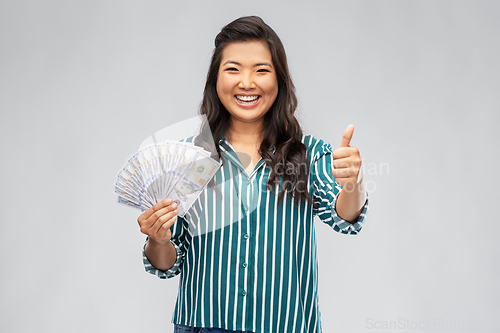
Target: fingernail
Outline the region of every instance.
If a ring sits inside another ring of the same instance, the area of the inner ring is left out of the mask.
[[[178,212],[177,208],[175,211],[174,209],[174,213],[177,214]]]
[[[177,203],[175,201],[172,205],[172,208],[176,208],[177,207]]]

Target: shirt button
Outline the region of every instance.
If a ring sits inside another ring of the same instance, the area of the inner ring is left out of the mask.
[[[244,209],[245,207],[245,211],[248,211],[249,210],[249,206],[247,205],[245,205]]]
[[[241,294],[243,295],[241,296],[245,296],[247,293],[244,289]]]
[[[246,233],[245,235],[244,233],[244,239],[248,239],[249,237],[250,236]]]
[[[245,262],[241,265],[245,268],[247,267],[247,263]]]

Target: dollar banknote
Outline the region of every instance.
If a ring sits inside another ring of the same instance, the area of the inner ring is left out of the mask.
[[[220,162],[210,157],[211,153],[200,147],[187,142],[167,141],[143,147],[129,159],[125,165],[118,174],[115,184],[115,192],[118,196],[119,203],[145,211],[160,201],[166,198],[171,198],[178,203],[179,216],[183,217],[196,200],[220,167]]]

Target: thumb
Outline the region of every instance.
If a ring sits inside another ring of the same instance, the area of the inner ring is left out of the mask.
[[[350,142],[353,135],[354,130],[354,126],[353,125],[349,125],[346,129],[343,134],[342,140],[340,146],[341,147],[349,147]]]

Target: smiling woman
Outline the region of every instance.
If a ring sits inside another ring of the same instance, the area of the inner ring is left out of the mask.
[[[144,249],[144,263],[147,271],[162,278],[171,278],[180,274],[179,290],[173,318],[176,332],[204,332],[207,327],[212,332],[291,332],[318,333],[322,332],[317,290],[318,274],[315,234],[313,219],[317,216],[334,230],[346,234],[356,234],[360,231],[368,205],[364,188],[359,176],[361,160],[357,149],[349,146],[353,131],[352,125],[346,129],[340,148],[334,151],[330,145],[303,133],[294,115],[297,103],[283,45],[274,31],[258,17],[243,17],[225,26],[215,39],[215,48],[208,73],[200,112],[207,117],[219,159],[224,163],[214,178],[217,186],[207,188],[183,218],[177,217],[177,206],[168,198],[142,214],[138,219],[142,232],[148,236]],[[197,226],[197,230],[211,230],[204,233],[193,233],[188,226]],[[348,192],[341,189],[348,185]]]
[[[278,93],[278,83],[272,60],[271,54],[266,44],[261,41],[251,41],[247,42],[238,42],[227,45],[222,52],[222,58],[217,81],[217,94],[222,104],[230,115],[230,125],[226,134],[234,149],[250,157],[250,163],[246,166],[246,170],[249,175],[260,158],[259,150],[261,141],[260,135],[263,127],[264,117],[275,101]]]
[[[217,93],[222,103],[231,116],[232,121],[231,128],[238,126],[238,122],[251,123],[255,123],[261,130],[263,118],[274,102],[277,96],[278,90],[278,84],[270,52],[266,44],[260,41],[233,43],[224,48],[217,83]]]
[[[261,158],[266,161],[272,171],[267,182],[269,186],[276,186],[282,181],[291,186],[280,188],[279,198],[281,201],[286,191],[290,191],[296,203],[305,200],[312,204],[312,199],[307,188],[303,184],[307,183],[307,171],[301,172],[293,175],[280,173],[279,165],[295,164],[300,165],[307,162],[306,148],[302,143],[302,133],[300,125],[294,115],[297,105],[297,100],[289,71],[285,49],[280,39],[274,30],[256,16],[239,18],[225,26],[216,37],[214,50],[207,77],[201,109],[201,113],[207,116],[215,143],[223,134],[227,137],[236,151],[249,157],[250,162],[245,168],[249,175]],[[243,100],[258,96],[257,103],[246,104]],[[216,146],[220,158],[222,151]]]

